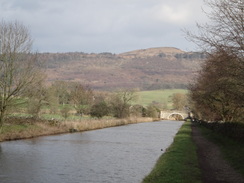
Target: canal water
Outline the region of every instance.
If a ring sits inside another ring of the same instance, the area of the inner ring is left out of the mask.
[[[78,133],[51,136],[41,137],[25,140],[4,142],[0,143],[0,182],[3,183],[140,183],[145,176],[151,171],[159,157],[172,142],[175,135],[181,126],[183,122],[171,121],[162,121],[158,122],[142,123],[103,129]]]

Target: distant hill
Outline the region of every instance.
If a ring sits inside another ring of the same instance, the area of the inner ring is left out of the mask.
[[[98,53],[100,54],[76,52],[66,53],[40,53],[40,59],[44,60],[47,72],[47,78],[48,82],[52,82],[56,80],[63,80],[67,81],[80,82],[84,84],[87,84],[94,89],[105,90],[111,90],[119,88],[139,88],[142,90],[148,90],[172,88],[185,88],[194,77],[199,69],[202,62],[205,57],[203,53],[193,52],[185,52],[176,48],[166,47],[160,48],[153,48],[137,50],[119,54],[105,53]]]
[[[157,48],[152,48],[136,50],[128,52],[127,52],[120,54],[119,55],[125,58],[145,58],[158,56],[162,54],[173,55],[178,53],[180,54],[185,53],[181,50],[176,48],[168,47],[161,47]]]

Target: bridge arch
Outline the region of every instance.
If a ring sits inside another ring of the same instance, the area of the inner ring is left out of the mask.
[[[176,118],[184,120],[189,114],[187,112],[183,111],[160,111],[160,115],[159,115],[161,119],[168,119],[173,116],[179,116]]]
[[[168,119],[170,119],[171,116],[176,115],[180,116],[182,119],[183,121],[184,119],[184,118],[183,114],[179,113],[177,113],[173,112],[175,113],[170,113],[167,118]]]

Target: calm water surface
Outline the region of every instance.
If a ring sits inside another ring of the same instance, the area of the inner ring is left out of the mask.
[[[144,123],[136,124],[78,133],[53,136],[42,137],[26,140],[13,141],[0,143],[0,182],[3,183],[140,183],[145,176],[151,171],[160,155],[164,152],[160,149],[166,149],[172,142],[175,135],[183,122],[169,121],[160,121],[162,122]]]

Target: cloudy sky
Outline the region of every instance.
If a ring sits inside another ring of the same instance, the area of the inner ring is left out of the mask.
[[[0,19],[7,21],[19,21],[28,27],[34,40],[33,49],[39,52],[74,52],[99,53],[103,52],[120,53],[137,49],[142,49],[154,47],[176,47],[186,51],[193,51],[197,49],[195,45],[185,39],[182,29],[194,30],[196,22],[202,23],[207,21],[206,15],[202,12],[203,0],[0,0]]]

